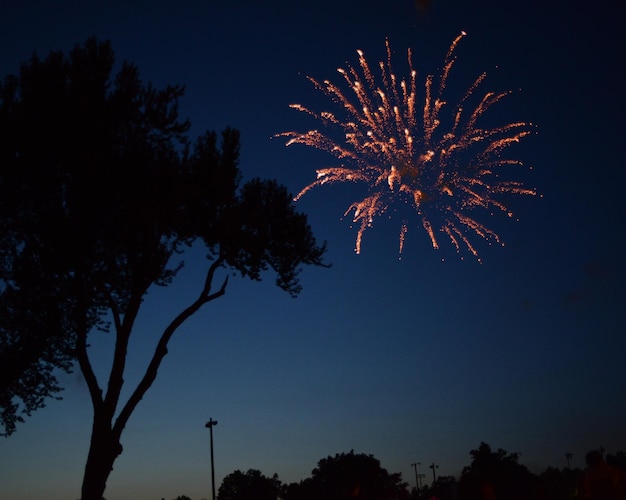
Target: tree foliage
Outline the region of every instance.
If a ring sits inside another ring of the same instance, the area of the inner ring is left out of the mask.
[[[526,467],[518,463],[520,453],[510,453],[500,448],[494,452],[488,444],[481,442],[479,448],[469,452],[472,458],[471,464],[463,469],[458,488],[458,495],[460,499],[502,498],[517,499],[530,498],[536,491],[536,478]]]
[[[269,268],[275,272],[277,285],[295,297],[301,289],[297,275],[303,264],[323,265],[324,246],[317,244],[305,215],[297,212],[286,189],[275,181],[254,179],[242,185],[239,167],[239,132],[228,128],[220,134],[206,132],[193,142],[187,135],[190,123],[178,117],[178,102],[185,88],[172,85],[160,90],[141,80],[137,67],[125,61],[113,76],[114,55],[109,43],[91,38],[68,53],[51,52],[44,60],[35,55],[21,66],[19,74],[7,76],[0,84],[0,372],[0,416],[5,436],[15,431],[15,425],[60,390],[57,370],[70,370],[76,360],[87,382],[94,409],[94,424],[87,471],[109,467],[121,451],[120,436],[128,418],[154,380],[169,340],[178,327],[204,304],[226,293],[227,279],[216,286],[214,281],[220,269],[258,281]],[[194,242],[202,242],[206,249],[205,281],[197,296],[157,337],[156,351],[141,381],[124,405],[120,402],[127,348],[137,314],[150,287],[170,284],[183,264],[182,252]],[[88,335],[97,329],[115,333],[114,358],[106,385],[97,380],[88,357]]]
[[[353,450],[348,453],[337,454],[333,457],[329,456],[319,461],[310,478],[306,479],[298,484],[293,483],[285,488],[285,500],[315,500],[322,499],[335,500],[346,499],[355,497],[366,500],[391,500],[408,499],[407,483],[402,482],[401,473],[389,473],[373,455],[357,454]]]
[[[217,500],[275,500],[280,496],[282,485],[276,473],[271,477],[267,477],[258,470],[254,469],[250,469],[244,473],[239,470],[229,474],[224,478],[217,494]]]
[[[538,482],[539,496],[548,500],[570,500],[578,496],[578,490],[584,473],[579,469],[572,469],[568,468],[560,469],[553,467],[547,467],[538,477]]]
[[[457,495],[456,496],[458,484],[457,480],[452,476],[438,476],[435,481],[434,481],[429,485],[424,486],[419,492],[413,489],[411,498],[421,498],[427,500],[433,498],[440,500],[451,500],[456,499]]]

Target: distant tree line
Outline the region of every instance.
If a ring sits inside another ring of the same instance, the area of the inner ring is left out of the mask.
[[[548,500],[626,500],[626,453],[622,451],[604,456],[602,451],[592,451],[587,456],[588,463],[591,455],[601,458],[600,464],[590,464],[587,469],[549,467],[539,474],[531,473],[527,467],[519,463],[520,453],[510,453],[502,449],[493,450],[490,445],[482,442],[478,448],[470,451],[471,463],[463,469],[459,478],[451,476],[439,476],[429,485],[420,488],[410,487],[402,478],[401,473],[389,473],[373,455],[353,452],[337,454],[320,460],[312,471],[311,476],[298,482],[282,483],[277,474],[266,476],[258,469],[236,470],[225,477],[217,493],[217,500],[345,500],[349,499],[372,500],[523,500],[527,499]],[[174,500],[192,500],[184,495]]]
[[[389,473],[372,454],[355,454],[353,450],[348,453],[337,454],[320,460],[312,472],[311,476],[297,483],[283,484],[275,473],[272,477],[265,477],[259,470],[251,469],[244,473],[238,470],[225,477],[218,491],[217,500],[274,500],[278,499],[287,500],[337,500],[347,498],[357,498],[367,500],[409,500],[408,484],[402,481],[401,473]]]
[[[418,492],[415,488],[411,493],[411,499],[427,500],[435,498],[439,500],[518,500],[527,499],[550,500],[624,500],[626,496],[626,453],[620,451],[613,455],[603,456],[603,451],[593,450],[587,454],[586,459],[588,466],[585,470],[570,467],[558,468],[550,466],[538,475],[530,472],[527,467],[519,463],[520,453],[509,453],[501,448],[494,452],[488,444],[482,442],[478,448],[469,452],[472,460],[469,466],[464,467],[458,480],[451,476],[440,476],[430,485],[423,488]],[[599,462],[591,463],[592,455],[600,458]]]

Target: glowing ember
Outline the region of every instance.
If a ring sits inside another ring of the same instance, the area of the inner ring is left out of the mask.
[[[326,80],[321,83],[308,76],[315,86],[343,108],[345,120],[328,111],[317,113],[299,104],[291,104],[292,108],[309,114],[321,122],[328,131],[341,130],[341,142],[317,130],[305,132],[286,132],[278,135],[289,138],[287,145],[302,144],[329,152],[341,161],[341,165],[317,170],[317,179],[306,187],[296,196],[297,200],[314,187],[336,182],[361,182],[369,188],[366,197],[351,204],[344,215],[352,213],[353,221],[359,224],[356,240],[356,253],[360,252],[364,231],[372,225],[375,217],[408,203],[414,208],[434,248],[439,248],[439,238],[445,234],[459,253],[463,247],[478,258],[477,252],[469,238],[474,235],[500,243],[499,236],[479,222],[471,214],[478,208],[489,210],[494,207],[512,216],[509,210],[496,196],[504,194],[536,195],[533,189],[524,188],[520,182],[499,180],[497,173],[502,167],[522,165],[521,161],[502,157],[504,150],[530,133],[530,123],[516,122],[493,128],[482,128],[478,122],[488,109],[509,93],[487,92],[469,113],[463,109],[486,77],[485,72],[476,79],[450,114],[449,125],[442,125],[442,111],[447,108],[443,96],[449,75],[455,61],[454,49],[465,33],[463,31],[450,45],[437,87],[431,74],[425,80],[423,110],[417,104],[416,72],[413,68],[411,50],[407,50],[410,78],[398,81],[392,69],[390,45],[386,41],[387,61],[379,63],[380,81],[375,78],[361,50],[357,51],[361,71],[349,66],[345,69],[338,69],[350,89],[349,97],[337,86]],[[400,254],[404,247],[409,224],[403,219],[400,231]]]

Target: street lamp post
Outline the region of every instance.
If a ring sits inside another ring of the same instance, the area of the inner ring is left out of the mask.
[[[416,481],[416,490],[418,494],[420,489],[419,486],[419,480],[418,476],[417,467],[419,465],[421,465],[421,463],[413,463],[411,464],[414,469]]]
[[[422,487],[422,479],[425,478],[425,474],[423,473],[421,473],[416,476],[418,476],[419,486],[420,491]]]
[[[210,432],[210,444],[211,464],[211,468],[212,490],[212,499],[215,500],[216,496],[215,495],[215,482],[214,465],[213,442],[213,434],[212,429],[214,425],[217,425],[217,421],[211,418],[205,425],[206,428],[209,428]]]
[[[440,466],[436,465],[434,462],[428,467],[431,468],[433,471],[433,483],[436,482],[436,469]]]

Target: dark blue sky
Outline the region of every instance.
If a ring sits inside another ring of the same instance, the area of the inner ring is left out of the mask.
[[[374,454],[384,466],[414,484],[411,463],[437,464],[439,474],[456,475],[469,461],[469,450],[483,442],[521,454],[521,461],[537,472],[549,465],[564,467],[566,451],[574,453],[573,465],[582,466],[585,451],[602,445],[610,452],[626,449],[626,339],[624,162],[626,63],[625,7],[618,2],[557,0],[550,2],[431,0],[429,10],[419,11],[412,0],[342,1],[202,2],[25,2],[4,10],[0,20],[0,75],[13,74],[35,49],[41,56],[51,49],[67,49],[91,35],[110,39],[119,60],[135,61],[146,81],[187,85],[180,111],[193,121],[193,134],[230,125],[242,130],[242,169],[245,177],[275,177],[295,193],[314,179],[316,168],[330,165],[333,158],[300,146],[286,147],[274,134],[318,126],[287,106],[295,101],[321,110],[327,103],[306,79],[306,75],[339,82],[336,67],[357,63],[356,49],[362,49],[372,64],[384,56],[384,38],[389,38],[400,74],[407,46],[420,77],[438,72],[451,41],[465,29],[449,88],[464,90],[481,71],[489,72],[483,90],[515,91],[494,109],[491,118],[504,123],[521,120],[535,123],[537,134],[523,140],[514,154],[533,170],[521,169],[515,175],[544,196],[507,198],[515,218],[495,216],[486,223],[501,235],[506,247],[476,242],[483,264],[468,256],[461,260],[449,243],[435,252],[422,229],[409,230],[402,259],[398,261],[396,221],[379,220],[365,235],[362,254],[353,253],[355,232],[341,215],[352,201],[350,186],[336,185],[312,191],[299,202],[319,239],[328,241],[331,269],[307,269],[302,273],[303,293],[295,301],[276,288],[271,277],[259,284],[233,278],[225,297],[208,305],[175,336],[156,382],[130,421],[105,496],[110,500],[210,496],[208,434],[203,424],[211,417],[220,422],[215,429],[216,479],[237,469],[256,468],[290,482],[307,477],[319,458],[351,450]],[[64,499],[78,497],[89,437],[90,403],[79,373],[66,378],[65,400],[48,404],[0,446],[0,497]],[[200,252],[193,252],[174,289],[151,293],[133,345],[129,385],[139,377],[157,332],[199,287]],[[106,365],[108,339],[100,333],[92,341],[100,374]]]

